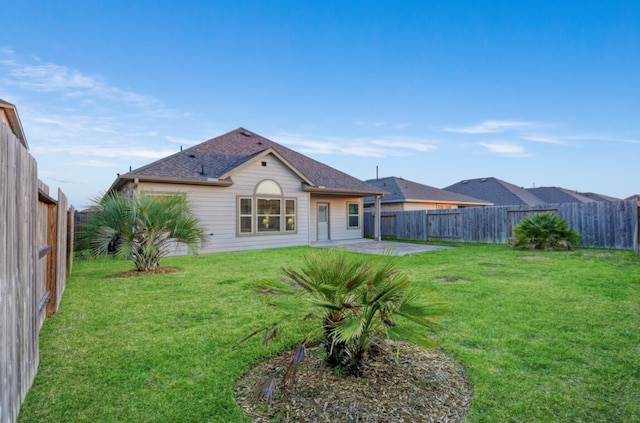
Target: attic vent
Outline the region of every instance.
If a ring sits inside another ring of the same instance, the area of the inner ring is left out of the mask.
[[[267,166],[267,162],[266,161],[262,161],[261,164],[264,168],[265,167]]]
[[[487,178],[483,178],[482,177],[481,182],[486,182],[487,180]]]
[[[260,141],[259,141],[255,144],[260,145],[264,144]]]
[[[465,184],[466,184],[470,181],[467,180],[464,180],[460,183]]]
[[[240,134],[246,137],[251,137],[251,134],[248,133],[244,131],[241,131]]]
[[[189,154],[188,157],[193,158],[197,157],[193,154]]]

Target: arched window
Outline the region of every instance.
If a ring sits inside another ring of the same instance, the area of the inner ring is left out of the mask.
[[[256,184],[253,197],[238,197],[238,235],[292,233],[296,231],[296,200],[292,198],[284,198],[282,189],[279,184],[272,180],[264,180]]]

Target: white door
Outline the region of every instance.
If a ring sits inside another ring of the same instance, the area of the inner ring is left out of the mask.
[[[318,203],[317,224],[317,241],[329,241],[329,204],[322,204]]]

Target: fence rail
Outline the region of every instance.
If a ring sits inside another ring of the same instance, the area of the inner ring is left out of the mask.
[[[65,286],[68,264],[68,240],[73,238],[73,233],[69,234],[67,228],[73,226],[68,220],[72,213],[67,213],[67,197],[58,189],[58,200],[49,196],[48,187],[38,180],[36,161],[5,124],[0,121],[0,241],[3,247],[0,253],[0,423],[16,422],[21,404],[33,382],[39,363],[39,332],[46,316],[55,312],[58,308]]]
[[[582,246],[600,248],[623,249],[639,251],[639,229],[640,211],[636,200],[586,203],[549,204],[534,206],[500,206],[429,210],[425,211],[381,212],[381,236],[391,238],[421,240],[441,240],[465,242],[498,243],[509,243],[513,235],[513,229],[524,217],[546,211],[554,211],[569,222],[570,227],[578,231],[582,238]],[[365,212],[365,236],[373,236],[373,212]]]

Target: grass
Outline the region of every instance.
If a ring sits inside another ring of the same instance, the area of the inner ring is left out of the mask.
[[[131,268],[131,263],[116,260],[76,261],[58,314],[46,321],[40,335],[40,369],[19,415],[19,422],[53,421],[184,422],[248,422],[236,406],[233,396],[234,381],[256,361],[294,346],[308,331],[311,323],[292,318],[274,343],[263,346],[255,339],[234,350],[234,343],[261,325],[270,325],[288,313],[301,312],[300,306],[283,297],[256,295],[251,287],[257,282],[280,278],[282,267],[298,267],[308,247],[163,259],[162,265],[177,267],[178,272],[133,278],[108,277]],[[535,253],[510,250],[508,246],[465,244],[453,249],[400,257],[399,264],[425,296],[436,296],[452,303],[454,310],[439,335],[443,347],[465,365],[476,391],[468,422],[640,422],[640,257],[626,251],[586,250],[557,253]]]

